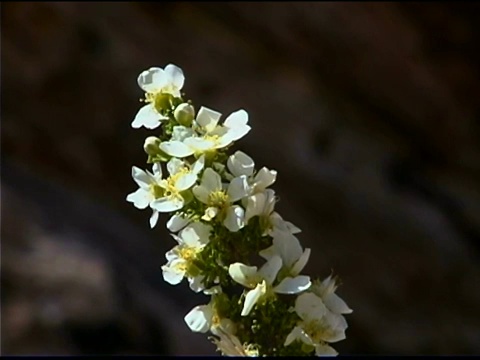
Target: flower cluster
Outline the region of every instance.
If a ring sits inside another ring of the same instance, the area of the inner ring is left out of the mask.
[[[271,185],[276,181],[277,171],[264,167],[257,170],[253,159],[242,151],[229,151],[235,141],[239,140],[250,131],[247,112],[241,109],[230,114],[221,122],[222,113],[203,106],[196,111],[191,101],[186,101],[181,91],[185,80],[183,71],[172,63],[163,69],[156,67],[143,71],[138,78],[138,84],[145,93],[144,106],[139,110],[132,123],[133,128],[144,127],[158,132],[147,138],[144,145],[151,171],[133,167],[131,175],[140,188],[126,197],[138,209],[151,209],[150,227],[156,226],[160,213],[171,213],[167,226],[177,244],[166,255],[166,262],[162,267],[164,280],[173,285],[179,284],[185,278],[193,292],[202,292],[210,297],[210,303],[195,307],[185,317],[185,321],[192,331],[213,334],[212,340],[223,355],[263,356],[296,355],[337,355],[329,344],[345,339],[346,322],[343,315],[353,312],[336,293],[336,280],[330,276],[321,282],[301,273],[310,258],[310,249],[304,249],[296,236],[301,230],[281,217],[275,210],[277,199]]]

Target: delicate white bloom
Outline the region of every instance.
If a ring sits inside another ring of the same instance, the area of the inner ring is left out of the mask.
[[[331,275],[321,282],[316,280],[312,285],[311,291],[318,296],[321,297],[326,306],[332,313],[339,314],[349,314],[353,312],[344,301],[339,296],[335,294],[337,287],[334,280]]]
[[[198,177],[198,173],[204,168],[204,157],[201,157],[190,167],[185,163],[179,159],[173,158],[167,163],[167,169],[170,176],[166,179],[162,180],[159,185],[164,191],[161,197],[153,201],[150,205],[153,209],[162,212],[170,212],[179,210],[185,205],[185,198],[181,193],[191,188],[196,182]]]
[[[217,337],[212,339],[213,343],[217,346],[217,350],[221,352],[223,356],[241,356],[256,357],[260,355],[258,349],[250,344],[241,344],[237,336],[236,336],[231,332],[220,327],[219,327],[215,333]]]
[[[243,204],[246,210],[245,213],[245,222],[247,223],[252,217],[259,216],[266,222],[267,228],[270,228],[270,216],[273,212],[276,201],[275,194],[274,190],[270,189],[266,189],[265,191],[254,194],[243,200]]]
[[[307,292],[298,296],[295,305],[295,310],[297,314],[302,320],[291,332],[287,337],[284,345],[287,346],[297,339],[309,345],[314,345],[317,355],[327,354],[336,355],[336,352],[325,344],[326,342],[331,343],[345,339],[345,331],[348,326],[343,316],[335,314],[328,310],[321,298],[311,292]]]
[[[254,163],[253,159],[241,151],[237,151],[227,159],[227,166],[232,175],[237,177],[243,175],[248,177],[250,189],[250,195],[262,192],[268,187],[274,183],[277,175],[277,171],[269,169],[265,167],[261,168],[253,177],[254,169]]]
[[[239,110],[230,114],[222,125],[217,125],[222,113],[201,106],[196,118],[196,125],[195,129],[198,134],[182,139],[174,139],[161,143],[160,148],[166,153],[174,157],[182,158],[197,154],[197,155],[222,148],[228,145],[246,135],[250,129],[248,122],[248,113],[244,110]]]
[[[272,286],[282,265],[282,259],[277,255],[271,257],[258,271],[256,266],[248,266],[239,262],[229,265],[229,273],[233,280],[251,290],[247,292],[241,316],[247,316],[260,298],[271,291],[282,294],[295,294],[306,290],[310,285],[310,280],[309,276],[285,277],[278,285]]]
[[[307,263],[312,249],[306,248],[304,251],[298,239],[289,232],[275,231],[272,242],[272,246],[259,252],[260,256],[267,260],[274,256],[279,255],[281,258],[287,274],[294,277],[300,274]]]
[[[197,199],[208,206],[203,218],[204,220],[208,221],[220,214],[224,218],[223,222],[224,226],[232,232],[236,232],[244,226],[244,211],[242,207],[238,205],[233,205],[233,203],[245,197],[248,191],[248,187],[245,176],[241,176],[232,180],[225,189],[222,184],[220,175],[211,168],[207,168],[203,173],[201,183],[193,188],[193,193]]]
[[[180,91],[183,87],[185,78],[182,70],[173,64],[169,64],[163,69],[157,67],[153,67],[142,72],[137,79],[138,84],[142,90],[146,91],[146,100],[147,104],[140,109],[132,123],[132,128],[139,128],[143,126],[149,129],[154,129],[158,127],[161,121],[169,119],[158,111],[155,105],[156,102],[159,97],[165,94],[169,94],[175,97],[180,97]]]
[[[194,276],[189,276],[187,272],[197,254],[202,251],[205,246],[209,241],[211,227],[200,222],[196,222],[189,225],[180,232],[178,236],[172,235],[179,244],[166,253],[167,264],[162,267],[164,280],[173,285],[180,283],[185,276],[189,277],[190,288],[197,292],[203,290],[203,286],[201,284],[202,275]]]

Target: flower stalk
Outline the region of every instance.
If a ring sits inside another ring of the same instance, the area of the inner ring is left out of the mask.
[[[139,209],[151,209],[150,226],[155,227],[161,214],[171,214],[166,225],[177,244],[166,254],[166,262],[162,267],[164,280],[174,286],[185,279],[194,293],[202,292],[211,297],[210,303],[197,306],[183,318],[193,332],[212,333],[210,338],[224,356],[331,356],[337,355],[331,344],[344,339],[347,326],[344,315],[353,312],[335,292],[338,285],[331,276],[322,281],[302,274],[312,251],[302,247],[296,235],[301,232],[299,228],[282,218],[275,210],[277,198],[272,187],[278,172],[264,167],[257,170],[253,158],[241,151],[231,151],[232,146],[251,131],[248,114],[243,108],[233,112],[222,121],[222,113],[203,106],[197,110],[191,101],[184,98],[183,89],[185,79],[182,69],[170,63],[164,68],[153,67],[142,72],[137,79],[138,84],[145,93],[144,103],[131,124],[133,128],[145,127],[155,132],[144,141],[144,148],[151,171],[133,167],[132,176],[139,188],[125,198]]]

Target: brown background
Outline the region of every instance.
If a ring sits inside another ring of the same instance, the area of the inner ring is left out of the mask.
[[[346,340],[334,346],[343,354],[480,354],[480,81],[480,6],[475,3],[380,3],[312,2],[257,3],[2,3],[2,290],[2,350],[4,354],[165,354],[209,354],[214,350],[203,335],[190,333],[181,319],[190,308],[205,301],[200,295],[194,297],[185,286],[174,287],[164,284],[159,266],[164,263],[164,252],[175,244],[163,228],[165,216],[154,231],[148,229],[148,211],[139,211],[124,200],[136,187],[130,176],[131,165],[144,166],[143,140],[150,132],[129,127],[143,96],[136,84],[137,74],[146,68],[174,63],[186,72],[186,93],[196,104],[209,106],[226,114],[243,107],[249,112],[252,131],[237,145],[262,165],[278,170],[279,212],[304,230],[299,239],[314,252],[306,271],[324,278],[333,269],[344,281],[338,292],[353,309]]]

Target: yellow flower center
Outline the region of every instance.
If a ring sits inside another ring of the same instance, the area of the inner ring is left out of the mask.
[[[229,198],[225,191],[221,190],[219,190],[209,194],[208,199],[208,205],[210,206],[214,206],[220,208],[222,208],[229,204]]]
[[[155,184],[150,184],[149,187],[150,192],[153,194],[156,199],[163,197],[164,193],[164,189],[162,189],[159,185]]]
[[[189,173],[190,171],[187,167],[183,167],[175,174],[164,180],[162,180],[162,188],[163,186],[165,192],[165,196],[179,196],[179,190],[175,187],[176,183],[180,177],[185,175]]]

